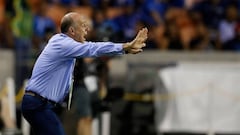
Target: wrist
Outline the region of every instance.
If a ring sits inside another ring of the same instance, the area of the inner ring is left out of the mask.
[[[124,43],[123,46],[123,51],[126,53],[124,54],[128,54],[131,46],[130,43]]]

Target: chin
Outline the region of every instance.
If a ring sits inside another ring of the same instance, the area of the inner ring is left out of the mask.
[[[85,39],[81,39],[81,40],[78,41],[82,43],[86,41]]]

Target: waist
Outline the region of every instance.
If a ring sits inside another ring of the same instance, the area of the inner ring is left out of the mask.
[[[38,98],[44,102],[50,103],[51,104],[56,107],[60,105],[60,104],[52,100],[46,98],[35,92],[30,90],[26,90],[25,93],[25,95],[28,95]]]

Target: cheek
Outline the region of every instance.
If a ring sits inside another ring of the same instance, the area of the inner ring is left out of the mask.
[[[77,34],[78,37],[81,37],[82,35],[82,31],[79,31]]]
[[[81,37],[83,35],[83,31],[80,30],[78,33],[78,37]]]
[[[84,28],[81,28],[80,31],[81,33],[84,32]]]

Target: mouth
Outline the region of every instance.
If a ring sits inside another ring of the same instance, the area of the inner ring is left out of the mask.
[[[86,36],[88,32],[88,31],[85,30],[84,32],[84,36]]]

